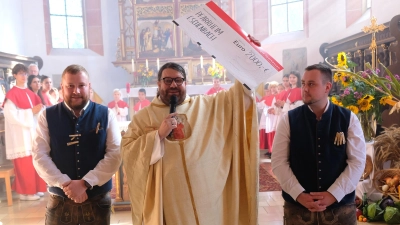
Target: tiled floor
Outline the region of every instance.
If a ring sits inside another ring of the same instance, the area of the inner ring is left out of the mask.
[[[40,225],[44,224],[44,217],[47,199],[47,193],[46,196],[37,201],[19,201],[17,195],[16,195],[12,206],[8,207],[5,196],[1,198],[0,207],[0,225],[28,225],[33,224]],[[283,200],[280,192],[274,191],[276,192],[259,192],[259,204],[258,213],[259,225],[283,225]],[[111,224],[131,224],[131,215],[130,211],[117,211],[111,215]],[[260,160],[262,162],[271,162],[261,153]],[[371,223],[358,223],[361,225],[367,225]],[[373,223],[375,225],[386,223]]]

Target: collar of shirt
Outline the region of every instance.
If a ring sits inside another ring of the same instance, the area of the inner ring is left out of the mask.
[[[329,107],[330,103],[329,99],[327,103],[327,104],[324,110],[324,114],[326,112]],[[314,113],[310,106],[308,104],[308,108]],[[319,118],[317,118],[317,120],[321,120],[322,116]]]
[[[70,108],[72,107],[69,107],[67,103],[65,101],[63,102],[65,105],[73,114],[74,115],[78,117],[81,116],[86,109],[90,103],[90,100],[89,100],[83,109],[80,111],[79,116],[74,114],[76,113]]]

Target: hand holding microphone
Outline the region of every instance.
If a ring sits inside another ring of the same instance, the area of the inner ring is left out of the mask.
[[[163,121],[158,131],[159,135],[161,140],[165,138],[170,135],[171,135],[173,128],[174,130],[177,126],[177,122],[175,118],[176,114],[177,115],[176,111],[177,97],[173,95],[170,100],[170,113]]]

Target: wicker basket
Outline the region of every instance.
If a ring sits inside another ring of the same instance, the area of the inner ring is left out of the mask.
[[[395,190],[393,191],[385,191],[387,192],[382,191],[382,186],[385,185],[385,181],[383,179],[388,177],[392,177],[392,178],[396,175],[400,176],[400,169],[389,169],[385,170],[381,170],[375,173],[374,176],[373,182],[375,189],[384,194],[388,194],[397,196],[398,198],[398,192],[397,187],[393,189]]]

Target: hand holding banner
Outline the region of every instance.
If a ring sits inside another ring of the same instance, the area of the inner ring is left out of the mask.
[[[255,45],[245,32],[240,28],[238,24],[234,21],[213,2],[211,1],[205,5],[196,9],[192,12],[184,15],[173,21],[192,38],[201,44],[202,48],[212,55],[230,72],[242,83],[251,89],[253,89],[266,80],[274,74],[283,69],[283,67],[264,51]]]

